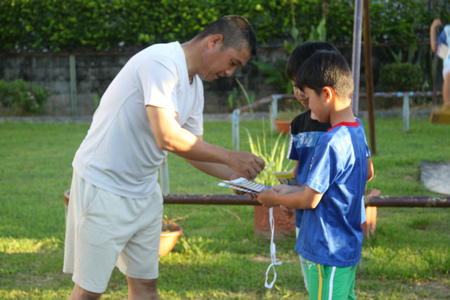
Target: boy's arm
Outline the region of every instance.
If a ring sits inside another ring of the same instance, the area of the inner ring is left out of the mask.
[[[256,195],[257,200],[264,206],[271,207],[281,205],[292,208],[299,209],[312,209],[316,208],[322,198],[323,194],[319,193],[308,186],[295,187],[283,185],[277,185],[271,189],[267,189]]]
[[[373,179],[374,175],[374,167],[370,157],[367,157],[367,171],[368,169],[367,176],[367,181],[369,181]]]
[[[297,176],[297,173],[299,161],[297,159],[295,162],[295,166],[293,170],[292,169],[292,174],[295,176]]]

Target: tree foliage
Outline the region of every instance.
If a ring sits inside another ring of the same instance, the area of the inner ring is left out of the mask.
[[[0,5],[0,52],[50,52],[82,50],[119,50],[144,47],[150,44],[177,40],[182,42],[189,40],[209,23],[221,16],[231,14],[239,14],[248,18],[256,30],[260,44],[265,45],[278,44],[291,37],[291,31],[294,26],[304,41],[309,37],[311,25],[317,25],[326,14],[327,22],[327,40],[334,44],[350,44],[353,38],[354,0],[176,0],[154,0],[150,1],[132,0],[1,0]],[[394,0],[381,0],[370,2],[371,32],[373,43],[414,43],[420,40],[428,40],[429,25],[437,15],[437,0],[412,1]],[[441,18],[444,24],[449,22],[450,1],[440,1]]]

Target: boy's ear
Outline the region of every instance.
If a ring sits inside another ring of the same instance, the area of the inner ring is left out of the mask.
[[[326,102],[328,103],[334,99],[335,97],[335,91],[332,87],[328,86],[326,86],[323,88],[323,92],[325,93],[326,98]]]

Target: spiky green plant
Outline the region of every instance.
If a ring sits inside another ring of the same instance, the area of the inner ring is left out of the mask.
[[[266,167],[257,177],[255,181],[262,184],[272,186],[280,183],[274,174],[274,172],[279,172],[293,169],[293,161],[286,158],[288,141],[288,137],[281,134],[279,134],[275,140],[268,138],[267,130],[263,127],[263,132],[261,136],[256,136],[255,141],[249,131],[246,128],[250,149],[252,153],[260,157],[264,160]]]

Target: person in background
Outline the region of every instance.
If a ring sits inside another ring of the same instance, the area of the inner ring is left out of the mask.
[[[443,97],[443,109],[450,109],[450,57],[449,53],[450,41],[450,25],[446,25],[440,34],[437,40],[436,30],[441,26],[441,20],[437,17],[432,23],[430,27],[430,44],[432,52],[435,52],[443,61],[443,68],[442,72],[444,80],[442,89]]]

